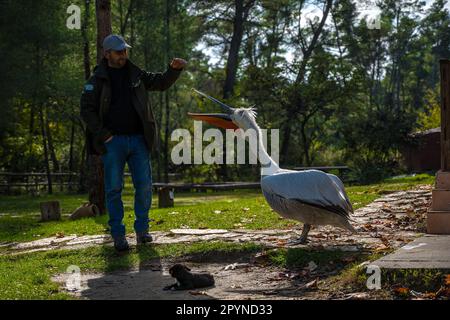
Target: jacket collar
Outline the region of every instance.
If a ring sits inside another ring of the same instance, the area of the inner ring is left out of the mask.
[[[109,79],[108,72],[107,70],[108,66],[107,59],[103,57],[100,63],[100,64],[95,67],[93,72],[96,77],[105,79]],[[127,61],[127,67],[129,71],[131,81],[134,82],[139,77],[142,72],[142,70],[138,67],[129,59]]]

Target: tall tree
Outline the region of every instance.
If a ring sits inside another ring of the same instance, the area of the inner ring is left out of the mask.
[[[96,155],[90,155],[88,160],[89,172],[89,202],[96,205],[98,207],[100,214],[106,213],[105,203],[104,180],[103,164],[100,156]],[[105,37],[112,33],[111,18],[111,0],[96,0],[97,37],[97,63],[99,64],[103,57],[103,49],[102,44]]]
[[[323,7],[322,12],[322,17],[315,23],[311,21],[309,28],[310,34],[308,35],[300,21],[304,9],[305,1],[300,1],[298,8],[299,16],[297,39],[292,43],[298,46],[302,54],[301,60],[296,69],[295,76],[295,80],[287,91],[287,99],[284,103],[284,107],[286,111],[285,121],[282,130],[282,144],[280,154],[282,161],[287,161],[289,156],[290,144],[291,140],[292,130],[295,126],[293,122],[298,120],[300,114],[300,124],[302,131],[306,124],[317,111],[317,108],[307,104],[302,94],[307,78],[307,67],[310,62],[315,49],[319,46],[320,41],[320,37],[323,33],[324,27],[333,4],[333,0],[322,0]],[[305,154],[306,165],[310,165],[309,154]]]
[[[248,18],[251,9],[255,3],[255,0],[235,0],[234,3],[235,11],[233,19],[233,31],[230,44],[226,66],[224,87],[223,90],[223,98],[228,99],[232,95],[236,79],[236,75],[238,67],[239,59],[239,55],[241,47],[242,40],[244,32],[244,25]]]

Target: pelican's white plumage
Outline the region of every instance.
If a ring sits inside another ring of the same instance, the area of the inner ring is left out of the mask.
[[[261,188],[266,199],[271,207],[278,213],[284,217],[301,221],[306,224],[315,225],[332,225],[354,231],[353,227],[349,224],[348,220],[353,211],[353,209],[340,181],[336,176],[317,170],[294,171],[280,169],[279,172],[261,178]]]
[[[262,141],[261,130],[256,121],[256,112],[254,108],[233,108],[199,91],[193,90],[218,104],[225,110],[226,114],[220,116],[222,120],[227,119],[238,128],[245,130],[252,129],[256,131],[258,138],[258,145],[250,144],[250,151],[256,154],[261,164],[261,188],[264,196],[272,209],[283,217],[300,221],[304,223],[302,235],[295,243],[304,243],[311,226],[316,225],[330,225],[356,232],[349,222],[353,209],[342,182],[337,176],[317,170],[298,171],[282,169],[268,154]],[[217,114],[210,114],[211,117],[217,117]],[[195,118],[196,114],[189,114]]]

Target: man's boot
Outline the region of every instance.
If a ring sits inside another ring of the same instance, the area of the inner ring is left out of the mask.
[[[152,242],[153,240],[152,236],[147,232],[138,232],[140,233],[136,233],[136,240],[137,244],[143,244]]]
[[[128,251],[130,248],[125,236],[117,236],[119,237],[114,237],[114,248],[117,250],[115,251],[121,252]]]

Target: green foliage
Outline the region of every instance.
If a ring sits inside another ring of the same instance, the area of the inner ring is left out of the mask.
[[[335,1],[322,33],[315,35],[320,26],[317,21],[299,24],[301,14],[307,12],[318,1],[270,1],[256,0],[243,27],[243,38],[240,46],[234,94],[227,102],[236,106],[256,105],[261,128],[280,129],[281,147],[286,153],[281,158],[282,166],[347,164],[354,169],[354,177],[365,182],[378,180],[402,170],[398,152],[410,132],[439,126],[439,59],[450,57],[449,13],[443,0],[435,0],[426,11],[421,1],[379,1],[381,12],[381,29],[370,29],[362,18],[353,0]],[[2,112],[0,119],[0,171],[45,171],[43,125],[51,136],[52,144],[48,143],[51,171],[80,170],[83,163],[84,127],[79,117],[79,96],[84,81],[83,58],[83,38],[80,30],[68,30],[65,25],[69,1],[2,1],[0,13],[0,49],[5,63],[0,65],[0,105]],[[168,148],[154,155],[153,165],[156,179],[161,181],[165,157],[174,145],[169,136],[174,128],[192,129],[192,120],[186,116],[187,111],[214,110],[211,105],[199,102],[191,95],[190,88],[195,87],[221,98],[226,66],[233,31],[235,1],[190,1],[154,0],[138,1],[122,0],[112,2],[112,32],[122,33],[133,47],[130,52],[132,60],[148,71],[163,71],[172,57],[183,57],[189,61],[189,66],[174,87],[166,93],[151,93],[150,97],[160,129],[161,143],[168,139]],[[176,166],[169,163],[168,172],[181,174],[185,181],[220,181],[224,179],[220,166]],[[95,65],[96,37],[95,5],[91,0],[89,7],[89,21],[84,20],[85,2],[79,2],[82,11],[82,24],[86,25],[91,68]],[[249,166],[230,166],[228,179],[254,180],[258,170]],[[307,47],[315,40],[309,52]]]
[[[441,126],[441,108],[438,93],[433,90],[428,90],[425,97],[427,104],[425,107],[425,111],[419,113],[418,118],[418,123],[417,128],[419,131],[423,131],[439,127]]]

